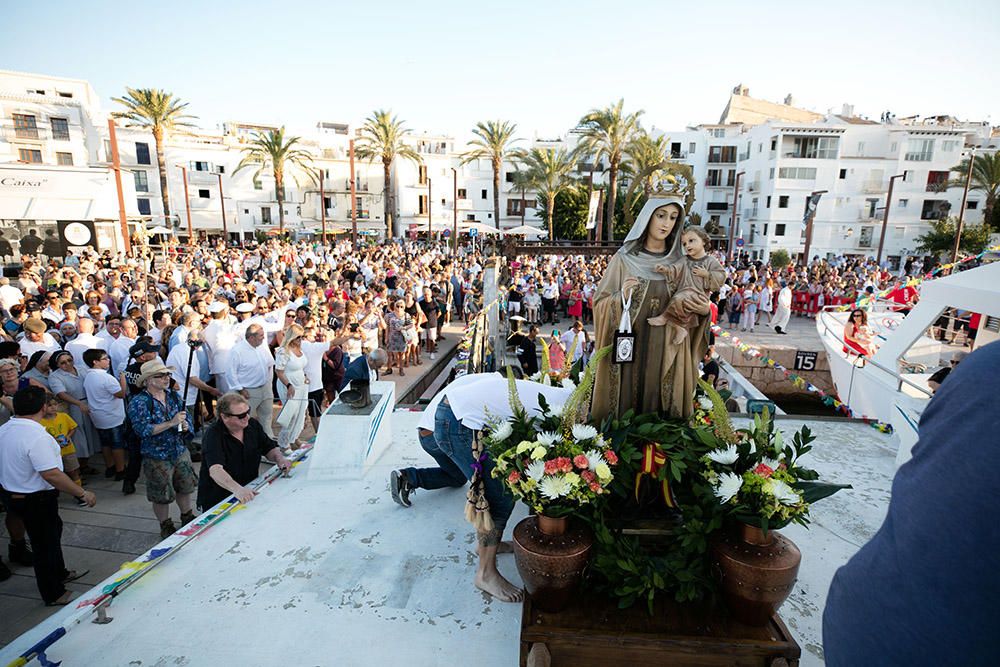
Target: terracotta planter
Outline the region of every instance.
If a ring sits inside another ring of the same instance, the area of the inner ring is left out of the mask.
[[[800,552],[793,542],[773,530],[765,534],[760,528],[740,523],[732,530],[724,531],[720,537],[712,543],[712,553],[721,574],[721,593],[734,619],[748,625],[765,626],[790,593],[796,580],[801,558]]]
[[[559,611],[565,607],[579,583],[590,556],[593,538],[589,530],[583,526],[571,525],[568,518],[555,518],[539,515],[532,515],[518,523],[513,532],[514,553],[518,571],[536,607],[549,612]]]

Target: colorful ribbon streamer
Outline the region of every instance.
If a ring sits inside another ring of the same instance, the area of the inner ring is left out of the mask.
[[[892,425],[863,415],[859,415],[849,406],[835,397],[830,395],[770,357],[759,349],[745,343],[736,336],[729,333],[717,325],[712,325],[711,330],[717,336],[731,339],[732,343],[745,355],[756,360],[760,363],[781,372],[784,377],[796,387],[805,389],[820,396],[824,405],[833,407],[848,417],[859,419],[879,431],[890,435],[893,431]]]

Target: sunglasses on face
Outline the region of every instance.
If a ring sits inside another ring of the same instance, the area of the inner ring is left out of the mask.
[[[250,414],[249,410],[239,413],[226,413],[229,417],[240,420],[247,418]]]

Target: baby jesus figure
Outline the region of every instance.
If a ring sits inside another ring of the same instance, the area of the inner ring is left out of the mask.
[[[671,335],[672,343],[679,344],[687,335],[687,331],[695,326],[698,317],[710,314],[709,296],[725,283],[725,272],[720,262],[706,253],[710,241],[708,234],[700,227],[691,227],[684,231],[681,240],[686,257],[682,262],[668,266],[658,264],[655,268],[673,288],[673,295],[664,310],[658,315],[647,319],[651,326],[670,326],[673,330]]]

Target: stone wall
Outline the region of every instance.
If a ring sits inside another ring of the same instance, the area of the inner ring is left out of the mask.
[[[749,359],[734,346],[726,343],[724,339],[717,339],[716,350],[719,356],[733,366],[756,387],[770,398],[811,393],[805,389],[797,387],[780,372],[764,364],[757,358]],[[810,371],[795,369],[797,348],[777,345],[773,346],[760,345],[759,349],[768,356],[825,392],[836,395],[836,389],[831,376],[825,351],[821,350],[816,351],[815,369]]]

